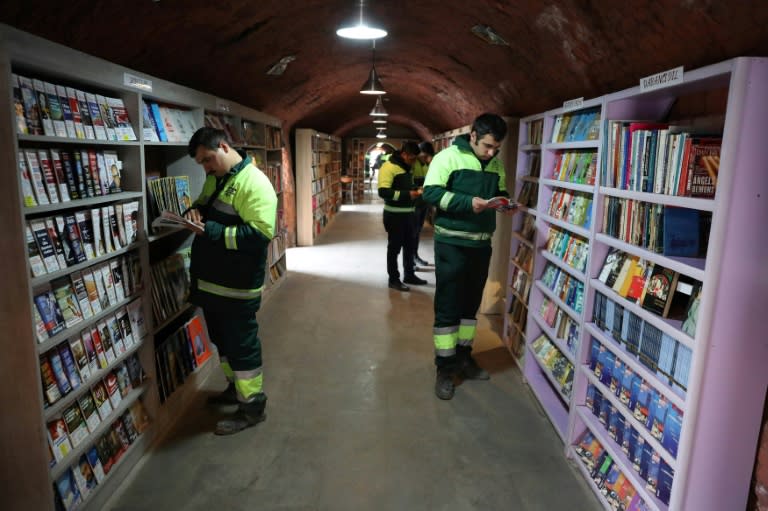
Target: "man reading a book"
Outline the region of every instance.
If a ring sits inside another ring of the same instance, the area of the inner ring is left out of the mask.
[[[196,235],[192,246],[190,271],[191,283],[190,301],[203,309],[210,337],[218,348],[222,369],[229,382],[228,389],[209,400],[216,404],[239,404],[232,416],[218,422],[215,433],[221,435],[233,434],[264,420],[267,399],[262,387],[262,356],[256,314],[260,307],[269,244],[275,233],[277,198],[273,187],[267,176],[255,166],[251,158],[231,147],[223,130],[205,127],[195,132],[188,145],[188,152],[203,168],[207,176],[201,194],[183,216],[203,227],[204,233]]]
[[[434,302],[435,318],[433,328],[433,338],[437,371],[435,389],[438,398],[448,400],[454,396],[456,378],[487,380],[490,375],[477,365],[471,354],[476,328],[476,318],[488,272],[491,253],[491,238],[496,227],[495,206],[488,199],[506,195],[505,170],[496,155],[507,133],[506,122],[498,115],[485,113],[474,120],[469,134],[457,137],[451,146],[441,151],[433,158],[425,179],[423,196],[424,200],[435,206],[434,237],[436,287]],[[506,208],[507,214],[513,214],[515,207]]]

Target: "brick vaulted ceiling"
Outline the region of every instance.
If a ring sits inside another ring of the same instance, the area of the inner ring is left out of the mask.
[[[365,18],[389,30],[389,36],[376,43],[376,68],[385,87],[390,122],[402,124],[425,136],[465,124],[483,110],[519,117],[560,106],[564,100],[579,97],[589,98],[637,84],[640,77],[681,65],[691,69],[741,55],[768,55],[768,1],[728,0],[575,0],[557,1],[531,0],[366,0]],[[152,75],[239,102],[286,120],[286,128],[307,127],[341,135],[370,122],[368,114],[375,101],[358,93],[371,68],[371,43],[339,39],[334,30],[359,16],[359,0],[130,0],[2,0],[0,21],[46,38]],[[476,24],[490,24],[510,47],[489,45],[469,31]],[[296,55],[283,76],[269,76],[265,72],[283,56]]]

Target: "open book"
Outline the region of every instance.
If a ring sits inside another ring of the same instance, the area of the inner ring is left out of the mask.
[[[488,200],[487,206],[496,210],[502,212],[517,208],[518,204],[514,201],[506,197],[501,196],[497,196],[492,198]]]
[[[155,228],[169,227],[184,228],[190,230],[198,234],[204,234],[204,224],[196,223],[168,210],[164,210],[152,223],[152,227]]]

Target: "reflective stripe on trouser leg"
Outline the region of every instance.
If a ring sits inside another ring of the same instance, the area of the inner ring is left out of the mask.
[[[234,382],[234,373],[226,357],[220,355],[220,366],[228,382]]]
[[[477,320],[469,319],[462,319],[458,331],[458,339],[457,344],[461,346],[465,346],[470,347],[472,346],[476,331]]]
[[[455,355],[459,332],[459,326],[451,326],[449,327],[435,327],[433,330],[433,337],[435,348],[435,353],[437,357],[449,357]]]
[[[261,367],[250,371],[234,371],[235,382],[235,386],[237,393],[238,401],[245,403],[253,401],[256,395],[263,391],[263,376]]]

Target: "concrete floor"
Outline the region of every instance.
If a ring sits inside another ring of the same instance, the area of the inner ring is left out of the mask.
[[[381,203],[345,206],[316,246],[288,250],[288,278],[259,312],[265,360],[265,390],[268,395],[267,421],[231,437],[215,437],[211,431],[222,412],[195,405],[175,430],[139,467],[106,509],[111,511],[310,510],[451,510],[586,511],[602,508],[579,475],[564,457],[562,443],[536,404],[488,318],[481,317],[475,351],[477,360],[492,373],[492,380],[461,383],[452,401],[439,401],[435,396],[432,339],[434,274],[422,274],[430,283],[407,294],[388,290],[385,266],[386,237],[381,220]],[[424,232],[420,255],[433,262],[431,231]],[[210,393],[225,386],[218,374],[205,384]]]

